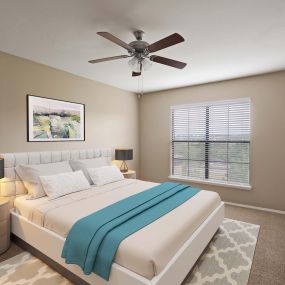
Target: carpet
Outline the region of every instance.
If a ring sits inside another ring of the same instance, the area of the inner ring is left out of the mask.
[[[225,218],[219,229],[183,283],[183,285],[247,285],[259,230],[259,226]],[[50,284],[57,285],[71,285],[72,283],[56,272],[41,261],[27,252],[24,252],[0,263],[0,284],[11,285],[46,285]]]

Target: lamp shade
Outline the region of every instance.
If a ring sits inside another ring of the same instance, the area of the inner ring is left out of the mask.
[[[133,149],[115,149],[115,160],[124,160],[122,161],[128,160],[132,160],[133,158]]]
[[[0,158],[0,179],[4,178],[4,159]]]

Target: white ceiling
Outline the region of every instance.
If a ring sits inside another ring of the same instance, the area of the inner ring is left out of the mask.
[[[146,32],[144,40],[151,43],[175,32],[180,33],[186,40],[185,42],[155,53],[155,54],[168,57],[189,63],[185,69],[180,70],[153,63],[152,69],[144,73],[144,88],[146,92],[166,89],[233,78],[285,69],[285,0],[151,0],[137,1],[129,0],[0,0],[0,50],[12,54],[76,74],[127,90],[136,92],[138,87],[138,79],[131,77],[130,69],[127,64],[128,59],[119,60],[91,65],[87,61],[91,59],[118,55],[126,53],[124,49],[95,34],[99,31],[107,31],[127,42],[134,41],[132,30],[141,29]]]

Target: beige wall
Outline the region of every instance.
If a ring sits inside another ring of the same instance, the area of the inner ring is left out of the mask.
[[[147,94],[139,102],[134,94],[23,59],[0,52],[0,152],[6,152],[75,149],[97,147],[134,147],[134,161],[129,163],[130,167],[139,170],[139,154],[141,159],[140,167],[142,179],[154,181],[166,181],[169,174],[169,109],[171,105],[205,101],[246,97],[252,97],[251,175],[251,182],[253,189],[249,191],[203,185],[194,185],[219,192],[223,200],[233,202],[277,209],[285,211],[285,188],[283,184],[285,153],[285,114],[283,110],[285,105],[285,72],[281,72],[265,75],[166,91]],[[56,142],[46,143],[26,142],[26,94],[30,94],[77,102],[86,103],[86,142]]]
[[[170,171],[170,134],[169,125],[170,105],[176,105],[215,100],[219,100],[248,97],[252,97],[252,108],[251,163],[251,182],[253,189],[249,191],[215,186],[192,184],[201,188],[217,191],[225,201],[276,209],[285,210],[285,127],[285,72],[279,72],[270,74],[202,85],[147,94],[140,100],[140,167],[142,179],[154,181],[166,181]]]
[[[125,91],[55,69],[23,59],[0,52],[0,153],[7,152],[74,149],[100,147],[127,147],[134,148],[134,161],[129,163],[132,168],[138,169],[138,101],[136,95]],[[27,142],[26,131],[26,94],[30,94],[59,99],[82,103],[86,104],[86,142]]]

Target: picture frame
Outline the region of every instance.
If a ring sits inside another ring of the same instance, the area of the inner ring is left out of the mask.
[[[85,104],[50,98],[27,94],[27,142],[55,142],[78,141],[85,141]]]

